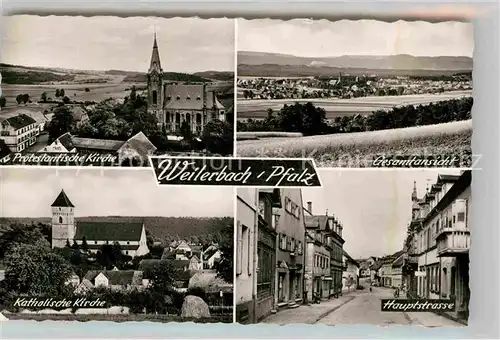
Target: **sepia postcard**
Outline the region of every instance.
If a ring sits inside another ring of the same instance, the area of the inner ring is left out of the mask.
[[[472,23],[452,21],[440,22],[411,21],[343,20],[336,21],[301,19],[286,20],[262,19],[237,19],[237,155],[243,157],[291,157],[314,158],[319,167],[415,167],[466,168],[472,166],[471,136],[472,132],[472,79],[474,39]]]
[[[130,171],[110,169],[101,172],[97,169],[3,168],[0,174],[0,316],[13,320],[111,321],[204,322],[233,322],[234,191],[231,187],[191,188],[184,187],[168,188],[157,186],[148,170]]]
[[[149,166],[148,155],[233,155],[235,25],[232,19],[173,18],[137,17],[124,18],[116,17],[50,16],[16,15],[3,18],[1,65],[2,83],[0,102],[0,158],[6,157],[4,163],[19,165],[86,165]]]
[[[419,325],[429,327],[449,327],[466,325],[469,313],[469,271],[471,184],[471,170],[423,170],[367,171],[337,170],[321,170],[322,188],[287,188],[265,189],[238,188],[237,194],[235,280],[236,321],[243,324],[266,323],[272,324],[375,325]]]

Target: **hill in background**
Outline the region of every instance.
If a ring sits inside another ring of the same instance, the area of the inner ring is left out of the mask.
[[[228,225],[232,226],[234,222],[232,217],[154,217],[112,216],[100,217],[91,216],[87,217],[80,217],[76,218],[76,222],[89,222],[93,221],[106,222],[143,222],[147,231],[157,240],[168,242],[175,239],[194,240],[215,240],[224,227]],[[17,223],[30,225],[39,223],[51,225],[51,218],[42,217],[40,218],[0,218],[0,224],[8,224]]]
[[[449,56],[425,57],[406,55],[376,56],[353,56],[323,57],[318,58],[310,57],[300,57],[286,54],[240,51],[238,55],[238,75],[245,76],[330,76],[337,75],[341,72],[353,75],[369,74],[388,75],[434,75],[459,73],[473,71],[473,58],[461,56]]]

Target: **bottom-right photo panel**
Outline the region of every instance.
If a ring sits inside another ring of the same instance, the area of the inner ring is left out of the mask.
[[[237,188],[237,214],[235,272],[235,289],[236,321],[243,324],[266,323],[283,325],[292,323],[335,325],[369,324],[382,326],[399,325],[419,325],[429,327],[457,327],[467,325],[469,310],[469,251],[470,247],[471,171],[426,169],[368,170],[329,169],[319,171],[322,188],[281,188],[271,189]]]

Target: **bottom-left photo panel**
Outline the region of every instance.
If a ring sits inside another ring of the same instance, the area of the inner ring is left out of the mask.
[[[0,317],[12,320],[116,321],[199,322],[233,322],[234,189],[230,187],[181,187],[159,186],[149,169],[39,168],[0,168]]]

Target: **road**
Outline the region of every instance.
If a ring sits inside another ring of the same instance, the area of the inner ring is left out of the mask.
[[[393,298],[393,289],[373,287],[372,293],[367,289],[353,293],[356,297],[336,310],[317,321],[317,323],[328,325],[341,325],[364,324],[378,325],[382,326],[387,325],[420,325],[428,327],[451,327],[464,326],[461,324],[450,320],[442,316],[429,312],[417,312],[413,313],[399,312],[381,312],[381,299]]]
[[[299,323],[304,324],[345,325],[359,325],[364,324],[381,326],[400,325],[419,325],[427,327],[463,327],[463,325],[442,316],[429,312],[414,312],[410,313],[400,312],[381,312],[381,299],[393,298],[393,289],[373,287],[372,293],[367,287],[362,290],[358,290],[344,294],[337,299],[334,298],[328,301],[323,301],[319,304],[303,305],[297,308],[284,310],[270,316],[261,322],[282,325]]]

